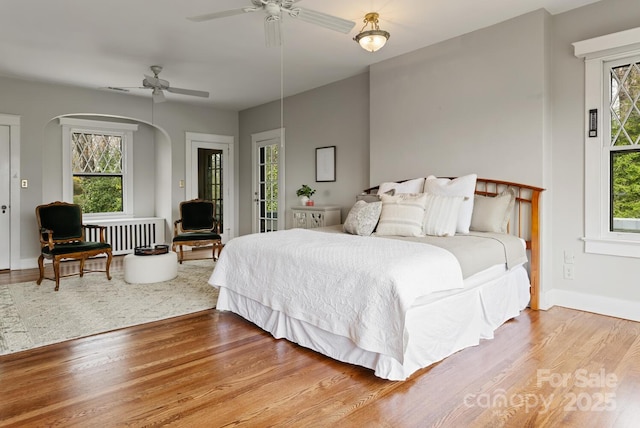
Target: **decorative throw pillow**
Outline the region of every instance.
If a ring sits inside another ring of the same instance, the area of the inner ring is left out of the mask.
[[[465,198],[461,196],[448,196],[432,194],[427,193],[427,199],[424,220],[424,232],[426,235],[439,236],[453,236],[456,232],[456,227],[460,210]]]
[[[468,175],[459,177],[454,179],[440,178],[433,176],[427,177],[424,184],[424,192],[429,193],[446,196],[461,196],[467,198],[463,202],[458,215],[458,219],[456,229],[456,233],[468,233],[470,225],[474,202],[474,196],[477,178],[477,174],[470,174]]]
[[[427,195],[421,193],[417,194],[409,194],[403,193],[393,196],[385,195],[381,195],[382,208],[378,225],[376,231],[376,235],[384,236],[386,235],[409,236],[424,236],[423,229],[423,224]]]
[[[385,182],[379,185],[378,195],[381,195],[391,190],[395,190],[395,194],[406,193],[416,194],[423,192],[425,178],[416,178],[416,179],[408,180],[400,183],[394,182]]]
[[[510,188],[504,191],[500,194],[494,197],[476,195],[471,222],[470,229],[475,231],[490,232],[506,233],[508,224],[514,207],[516,196],[515,191]]]
[[[356,235],[367,236],[371,235],[377,225],[380,215],[382,207],[382,201],[368,203],[364,201],[357,201],[351,209],[343,225],[344,232]]]
[[[376,202],[380,201],[380,196],[377,194],[370,194],[364,193],[356,196],[356,201],[358,201],[362,200],[369,203],[372,202]],[[384,193],[391,196],[395,195],[395,189],[392,189]]]

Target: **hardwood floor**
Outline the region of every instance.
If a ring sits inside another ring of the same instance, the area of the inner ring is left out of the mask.
[[[526,311],[499,328],[494,339],[481,342],[419,372],[405,382],[390,382],[375,377],[372,371],[336,361],[283,340],[278,340],[235,315],[211,310],[0,357],[0,427],[51,426],[105,427],[124,426],[172,426],[201,427],[244,426],[473,427],[636,427],[640,418],[640,323],[561,308],[541,312]],[[28,272],[0,274],[0,281],[32,280]],[[112,268],[121,268],[117,260]]]

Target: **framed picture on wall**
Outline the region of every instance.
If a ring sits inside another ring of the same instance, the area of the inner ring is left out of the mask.
[[[331,182],[336,181],[335,161],[336,151],[336,146],[328,146],[326,147],[322,147],[316,148],[316,182]]]

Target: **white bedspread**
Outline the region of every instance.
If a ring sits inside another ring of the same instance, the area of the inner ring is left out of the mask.
[[[387,355],[402,363],[406,344],[405,321],[407,311],[418,297],[437,291],[464,287],[460,265],[454,256],[446,250],[431,245],[374,237],[364,237],[345,234],[334,234],[302,229],[292,229],[275,232],[242,236],[228,241],[208,282],[214,286],[227,288],[296,319],[304,321],[329,332],[349,338],[357,345],[366,350]]]

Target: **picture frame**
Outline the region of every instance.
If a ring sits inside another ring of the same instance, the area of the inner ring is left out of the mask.
[[[336,146],[326,146],[322,147],[316,148],[316,182],[336,182],[336,160],[335,162],[336,154]]]

